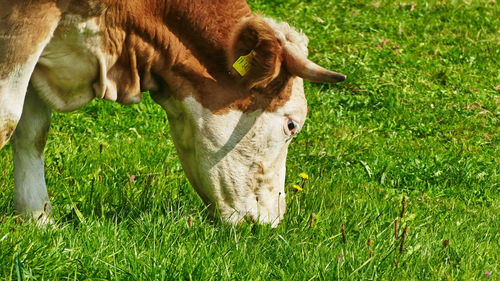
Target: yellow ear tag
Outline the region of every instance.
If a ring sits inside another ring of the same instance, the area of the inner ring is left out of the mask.
[[[244,56],[240,56],[233,65],[233,67],[241,76],[245,76],[248,72],[250,70],[251,64],[252,61],[255,55],[255,52],[252,50],[250,53]]]

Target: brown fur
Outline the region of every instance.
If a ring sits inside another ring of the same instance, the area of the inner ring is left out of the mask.
[[[0,6],[0,79],[4,79],[18,66],[24,64],[27,60],[35,51],[37,46],[47,35],[51,25],[61,16],[61,9],[64,9],[67,1],[45,0],[32,1],[24,0],[8,1],[10,0],[1,0]]]
[[[156,95],[175,96],[178,100],[192,95],[206,108],[220,114],[232,109],[246,111],[263,110],[272,111],[286,102],[290,95],[290,75],[282,66],[282,49],[271,28],[258,17],[253,15],[246,2],[242,0],[157,0],[141,1],[97,0],[20,0],[13,4],[0,4],[0,29],[9,37],[6,42],[0,33],[0,80],[12,72],[13,68],[24,60],[33,52],[32,47],[43,37],[45,25],[53,21],[46,18],[54,19],[67,14],[77,14],[84,18],[96,17],[101,28],[102,49],[115,59],[114,65],[108,67],[107,73],[100,74],[117,84],[118,101],[125,104],[139,102],[141,91],[152,90]],[[257,52],[250,71],[244,78],[229,70],[237,57],[252,49]],[[31,42],[23,48],[18,48],[20,41]]]
[[[290,93],[289,85],[290,75],[281,69],[282,49],[271,28],[258,17],[253,16],[245,1],[213,0],[183,1],[105,1],[107,6],[103,15],[100,19],[100,24],[103,29],[103,48],[110,54],[117,57],[117,62],[107,74],[108,78],[115,80],[118,87],[118,101],[125,103],[140,97],[140,90],[154,90],[156,95],[172,95],[179,99],[192,95],[205,107],[220,115],[230,109],[253,111],[259,109],[272,111],[288,100]],[[249,73],[243,78],[229,70],[236,57],[252,49],[257,53]]]

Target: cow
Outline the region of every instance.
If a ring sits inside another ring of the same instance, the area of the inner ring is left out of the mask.
[[[13,150],[14,172],[14,204],[16,212],[42,222],[50,220],[51,207],[44,177],[44,151],[51,120],[51,112],[70,112],[80,108],[94,99],[104,99],[126,104],[140,103],[142,92],[149,91],[152,99],[166,111],[176,149],[187,178],[207,206],[208,212],[231,224],[237,224],[244,220],[276,226],[285,214],[285,168],[288,145],[305,123],[307,108],[302,79],[317,82],[337,82],[345,80],[345,75],[322,68],[308,59],[307,37],[287,24],[254,14],[244,0],[28,0],[0,0],[0,149],[10,140]]]

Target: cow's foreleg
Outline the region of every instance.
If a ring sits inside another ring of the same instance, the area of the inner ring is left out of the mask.
[[[48,0],[42,1],[22,0],[14,1],[0,1],[0,149],[6,144],[14,131],[21,115],[27,88],[31,75],[43,50],[48,43],[60,19],[62,7],[57,3],[65,1]]]
[[[41,223],[47,222],[51,207],[46,187],[44,172],[44,158],[43,153],[47,138],[51,117],[51,110],[38,96],[33,90],[29,89],[25,101],[22,115],[12,139],[15,184],[14,199],[16,211],[21,214],[32,217]]]

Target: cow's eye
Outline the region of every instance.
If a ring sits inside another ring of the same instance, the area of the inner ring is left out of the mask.
[[[287,117],[284,130],[287,136],[292,136],[296,134],[298,132],[299,128],[299,124],[295,120],[288,118]]]

